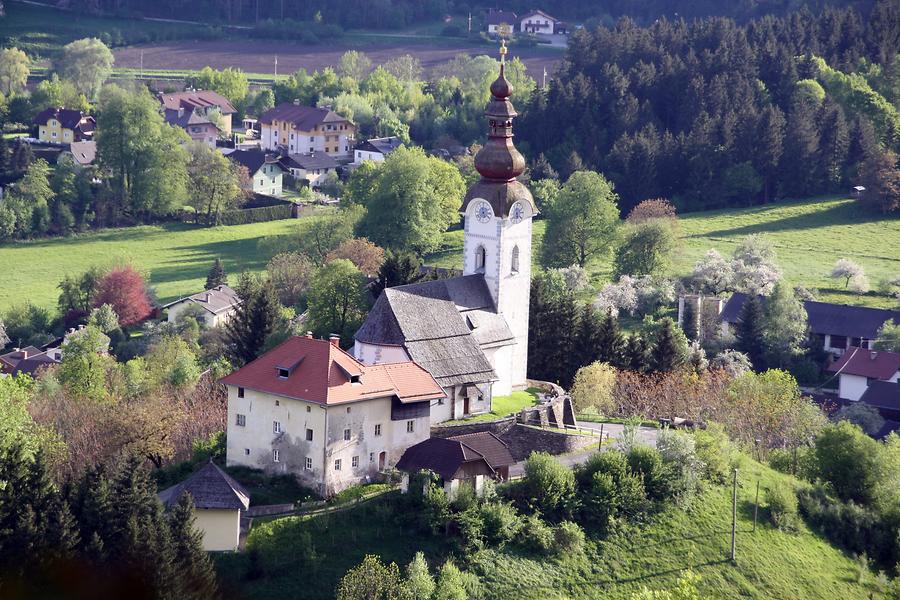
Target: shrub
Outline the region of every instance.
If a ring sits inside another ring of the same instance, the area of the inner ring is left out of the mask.
[[[456,514],[453,519],[460,536],[461,542],[462,550],[466,552],[478,551],[484,547],[484,523],[482,515],[477,506],[473,505],[464,511]]]
[[[530,455],[525,464],[525,492],[528,503],[534,508],[547,516],[569,515],[575,500],[575,476],[570,469],[561,465],[549,454],[542,452],[535,452]]]
[[[627,454],[628,466],[633,473],[642,477],[643,483],[648,497],[652,500],[663,500],[671,493],[666,476],[666,472],[661,455],[656,449],[642,445],[635,445]]]
[[[659,432],[657,443],[657,447],[667,468],[671,492],[676,499],[682,502],[689,501],[696,491],[699,481],[700,474],[704,466],[697,456],[694,438],[688,434],[667,429]]]
[[[698,430],[694,433],[695,449],[697,457],[703,464],[703,476],[709,480],[718,483],[725,483],[730,468],[733,451],[727,434],[721,425],[711,422],[705,430]]]
[[[434,535],[445,529],[450,515],[450,511],[449,502],[443,489],[434,483],[430,483],[423,493],[422,498],[423,505],[420,514],[425,526],[430,529]]]
[[[219,218],[219,224],[227,226],[281,220],[291,218],[292,205],[287,204],[283,204],[276,206],[264,207],[248,209],[240,209],[223,211]]]
[[[816,441],[815,448],[816,465],[820,477],[831,484],[840,498],[866,504],[871,501],[881,475],[882,465],[880,459],[881,450],[878,443],[863,432],[858,426],[845,421],[826,426]]]
[[[459,512],[465,511],[477,503],[477,497],[473,486],[471,485],[463,484],[458,487],[454,498],[450,504],[453,509]]]
[[[633,518],[646,510],[646,494],[642,475],[632,473],[624,454],[617,451],[596,453],[578,469],[577,476],[581,493],[581,506],[580,513],[585,521],[605,532],[617,517]]]
[[[247,541],[247,548],[258,554],[261,569],[267,574],[273,574],[308,568],[315,563],[317,556],[310,533],[306,528],[301,517],[288,517],[273,521],[262,523],[254,527]],[[286,547],[291,548],[290,552],[283,551]]]
[[[782,530],[792,531],[796,529],[798,512],[798,502],[797,497],[793,489],[788,486],[780,486],[767,489],[766,496],[770,519],[775,526]]]
[[[564,554],[581,553],[583,550],[585,542],[585,533],[579,525],[570,521],[563,521],[556,529],[554,533],[554,542],[553,549],[555,553],[560,555]]]
[[[797,476],[806,479],[814,479],[816,472],[816,465],[814,449],[806,447],[801,447],[792,449],[774,449],[769,452],[768,459],[769,465],[774,469],[780,472]]]
[[[512,540],[516,535],[521,525],[517,511],[510,503],[491,502],[481,505],[480,510],[484,537],[487,543],[494,546],[501,547]]]
[[[537,553],[547,553],[552,549],[555,543],[555,535],[553,529],[536,515],[529,515],[524,521],[519,531],[518,540],[523,547]]]

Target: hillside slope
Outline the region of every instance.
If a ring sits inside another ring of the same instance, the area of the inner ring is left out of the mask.
[[[741,461],[738,520],[738,560],[730,563],[731,485],[711,488],[698,497],[689,509],[670,509],[640,526],[634,526],[605,541],[591,545],[586,555],[557,560],[527,556],[514,549],[488,550],[457,560],[458,565],[479,575],[484,583],[484,599],[627,598],[642,587],[658,589],[670,586],[687,567],[701,576],[700,591],[707,598],[864,599],[873,593],[878,597],[873,575],[850,557],[837,550],[801,523],[796,533],[780,532],[766,523],[766,509],[760,509],[760,525],[752,533],[753,503],[757,479],[764,488],[782,485],[798,485],[797,481],[746,458]],[[414,535],[394,516],[390,499],[355,508],[327,518],[308,519],[290,518],[258,526],[255,534],[269,547],[279,549],[276,565],[264,553],[256,564],[262,568],[262,577],[248,578],[248,554],[219,556],[217,564],[224,588],[241,598],[280,598],[302,593],[304,598],[330,598],[342,574],[371,553],[404,566],[418,549],[424,551],[432,565],[441,561],[451,550],[443,538]]]

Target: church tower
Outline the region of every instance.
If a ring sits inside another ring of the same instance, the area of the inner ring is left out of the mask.
[[[498,311],[505,319],[515,339],[515,344],[498,349],[490,358],[499,378],[494,387],[494,395],[510,394],[511,389],[526,386],[531,261],[532,219],[538,213],[530,191],[517,179],[525,170],[525,159],[513,144],[512,120],[517,114],[509,99],[514,87],[505,79],[505,55],[507,51],[504,41],[501,47],[500,75],[490,86],[491,97],[485,112],[489,124],[488,139],[475,158],[475,166],[481,177],[466,194],[460,211],[465,221],[464,254],[464,275],[482,274]]]

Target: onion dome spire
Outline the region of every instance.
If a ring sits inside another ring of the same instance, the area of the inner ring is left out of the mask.
[[[484,113],[489,123],[488,140],[475,157],[475,167],[484,179],[492,181],[510,181],[515,179],[525,171],[525,160],[513,144],[512,119],[518,115],[509,99],[513,91],[513,87],[505,77],[505,58],[507,51],[505,39],[500,48],[500,75],[490,86],[491,98]]]

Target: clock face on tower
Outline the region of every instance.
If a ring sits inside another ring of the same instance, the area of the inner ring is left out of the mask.
[[[488,203],[484,201],[479,201],[475,209],[475,216],[477,220],[481,223],[486,223],[490,220],[493,215],[492,209]]]
[[[510,213],[510,218],[513,223],[518,223],[522,221],[524,217],[525,211],[524,207],[521,202],[517,202],[513,204]]]

